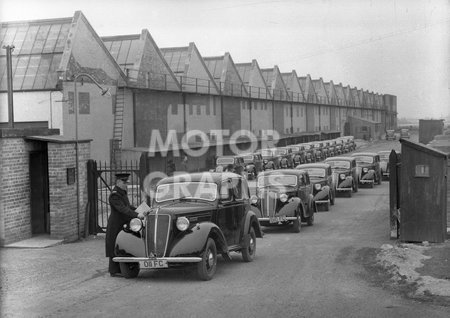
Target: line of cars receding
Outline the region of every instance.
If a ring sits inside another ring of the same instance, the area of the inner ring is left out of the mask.
[[[277,166],[282,169],[268,168],[258,172],[240,164],[242,170],[228,171],[230,163],[217,161],[218,166],[223,163],[222,170],[178,175],[165,178],[158,182],[150,213],[142,220],[136,218],[130,221],[119,234],[116,240],[114,261],[119,262],[123,275],[128,278],[136,277],[142,269],[155,269],[181,267],[191,267],[201,280],[210,280],[216,273],[218,254],[226,260],[231,260],[231,252],[240,252],[245,263],[253,261],[256,251],[256,238],[264,236],[260,226],[292,225],[293,232],[300,232],[302,221],[309,226],[314,225],[314,213],[324,206],[328,209],[329,205],[333,205],[337,194],[344,191],[350,193],[358,191],[359,183],[372,185],[381,181],[378,154],[362,153],[345,156],[330,156],[322,162],[312,162],[316,153],[311,153],[310,162],[305,152],[304,160],[297,161],[298,165],[294,166],[294,158],[296,154],[291,151],[289,155],[293,161],[290,165],[282,166],[283,152]],[[256,178],[256,196],[251,194],[246,176]],[[343,150],[328,150],[329,154],[342,154]],[[245,158],[245,156],[235,156],[234,158]],[[317,149],[315,144],[307,144]],[[327,153],[322,147],[321,152]]]

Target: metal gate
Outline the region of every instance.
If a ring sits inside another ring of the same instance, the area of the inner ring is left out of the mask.
[[[115,175],[118,173],[130,173],[130,182],[128,186],[128,195],[131,205],[138,206],[141,202],[142,196],[140,186],[140,170],[138,161],[132,161],[118,162],[113,165],[106,162],[98,162],[90,159],[87,164],[88,182],[88,198],[87,213],[89,221],[89,234],[93,234],[104,233],[106,230],[108,218],[110,214],[109,196],[115,184]]]

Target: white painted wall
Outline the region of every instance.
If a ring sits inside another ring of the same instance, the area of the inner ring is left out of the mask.
[[[25,122],[48,121],[49,128],[54,128],[61,129],[61,135],[62,133],[62,108],[64,104],[63,102],[62,93],[58,91],[42,91],[38,92],[14,92],[13,98],[14,112],[14,122]],[[8,100],[7,93],[0,93],[0,123],[8,122],[9,118],[8,113]]]

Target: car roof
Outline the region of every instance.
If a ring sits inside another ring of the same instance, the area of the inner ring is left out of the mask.
[[[188,180],[194,182],[199,182],[210,181],[215,183],[219,183],[230,178],[244,178],[240,175],[235,173],[229,172],[200,172],[196,173],[186,173],[164,178],[158,182],[158,185],[165,184],[175,183]]]
[[[299,176],[297,175],[307,174],[308,172],[304,170],[296,169],[279,169],[275,170],[269,170],[262,172],[261,171],[258,175],[258,177],[263,176],[280,174],[287,175],[294,175]]]
[[[329,157],[325,159],[325,162],[330,161],[339,161],[337,160],[344,161],[351,161],[356,159],[354,157],[344,156],[336,156],[334,157]]]
[[[311,168],[325,168],[325,169],[330,167],[330,165],[326,163],[311,163],[307,164],[302,164],[297,166],[296,169]]]
[[[379,154],[372,152],[358,152],[360,153],[355,153],[351,154],[352,157],[361,156],[374,156]]]

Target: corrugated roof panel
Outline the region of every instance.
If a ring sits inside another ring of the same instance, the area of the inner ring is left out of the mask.
[[[41,25],[37,34],[31,53],[34,54],[41,54],[46,41],[48,32],[49,32],[50,26],[51,25]]]
[[[7,76],[7,72],[5,71],[0,82],[0,90],[6,90],[7,88],[7,82],[6,78]],[[17,58],[13,58],[12,61],[12,67],[13,73],[15,69],[17,64],[18,60]],[[2,57],[3,60],[4,58],[6,62],[6,59],[6,57]],[[6,63],[5,61],[5,65]]]
[[[110,52],[112,56],[113,56],[115,60],[117,60],[120,50],[121,44],[122,46],[122,41],[113,41],[111,45]]]
[[[15,71],[14,70],[13,85],[14,89],[16,90],[21,88],[28,65],[28,64],[30,57],[29,55],[25,55],[23,56],[19,56],[18,58],[18,62]]]
[[[118,64],[122,65],[124,64],[128,64],[127,61],[128,63],[127,59],[130,48],[131,42],[131,40],[123,40],[121,46],[117,59]]]
[[[63,24],[60,31],[57,42],[55,48],[54,52],[63,52],[64,48],[69,32],[71,25],[69,24]]]
[[[13,44],[13,41],[17,31],[17,28],[6,28],[5,27],[6,31],[5,35],[1,44],[1,47]],[[0,52],[1,55],[6,55],[5,50],[0,50],[1,54]]]
[[[7,29],[3,27],[2,29],[0,26],[0,43],[3,44],[3,40],[6,34]]]
[[[22,27],[18,28],[12,43],[15,47],[13,52],[11,53],[14,54],[18,54],[21,50],[22,47],[28,30],[28,26],[24,27]]]
[[[162,48],[161,51],[172,72],[176,73],[176,75],[184,74],[186,60],[189,52],[188,51],[188,47],[183,47],[181,48]]]
[[[35,25],[29,27],[20,52],[20,53],[17,50],[18,54],[29,54],[30,54],[36,38],[39,28],[39,26]]]
[[[0,80],[3,76],[5,72],[6,74],[6,56],[2,57],[0,57]]]
[[[41,59],[41,55],[34,55],[30,57],[30,58],[27,69],[21,89],[31,89],[33,88],[33,84],[35,80],[39,65]]]
[[[132,40],[131,43],[127,59],[128,63],[133,64],[134,64],[135,60],[137,57],[138,52],[139,48],[139,44],[140,40]]]
[[[47,75],[50,68],[51,62],[53,58],[53,54],[49,54],[47,55],[42,55],[41,58],[38,70],[37,69],[36,78],[33,87],[33,89],[44,88],[47,80]]]
[[[62,58],[62,54],[55,54],[52,61],[49,72],[48,73],[47,80],[45,86],[45,88],[47,88],[51,89],[56,87],[57,81],[58,80],[57,71]]]
[[[55,47],[62,25],[60,24],[52,24],[50,28],[49,33],[48,31],[46,42],[43,49],[43,53],[50,53],[54,52]]]

